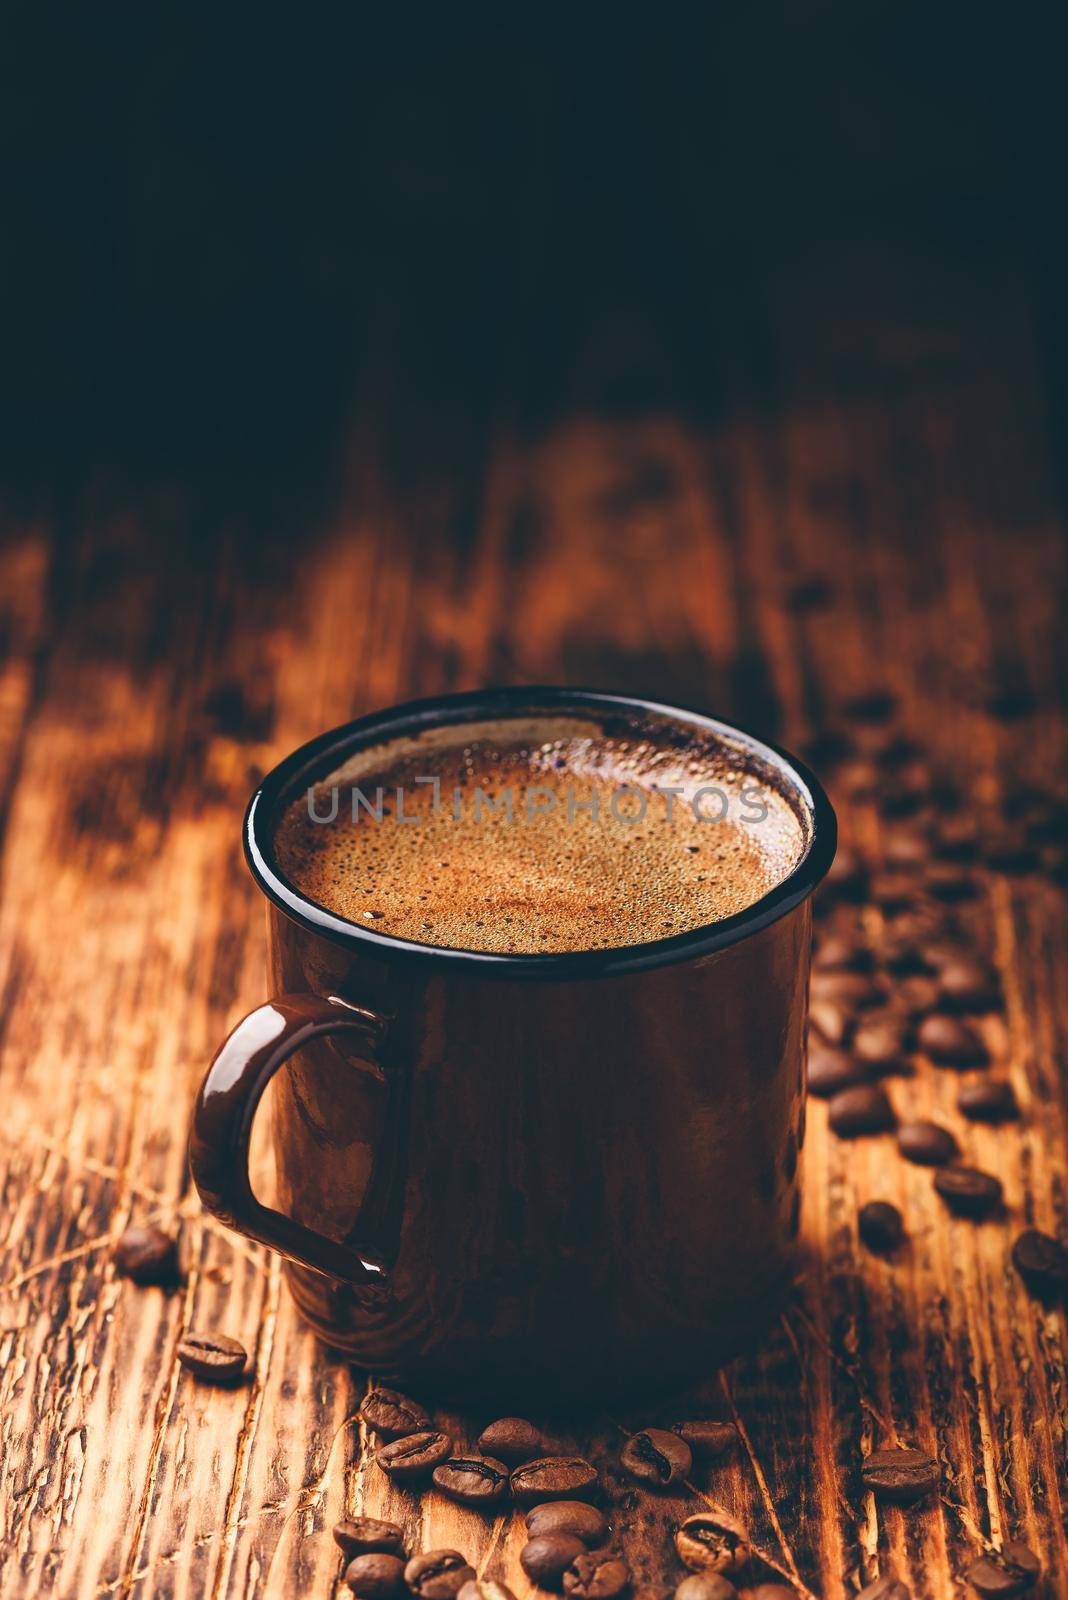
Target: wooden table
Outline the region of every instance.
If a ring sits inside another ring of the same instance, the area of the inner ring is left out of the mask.
[[[455,1544],[524,1597],[520,1526],[389,1489],[355,1417],[366,1380],[318,1347],[294,1314],[277,1260],[204,1219],[188,1184],[184,1138],[193,1089],[217,1040],[264,993],[262,911],[239,854],[239,817],[258,774],[315,731],[391,701],[489,682],[586,682],[704,705],[794,745],[808,740],[849,696],[886,685],[900,698],[902,722],[988,808],[1013,784],[1064,779],[1064,541],[1050,476],[1027,295],[1016,277],[992,278],[983,297],[960,297],[952,274],[921,297],[868,271],[857,297],[850,263],[836,277],[795,265],[763,305],[760,394],[724,382],[628,411],[609,409],[588,365],[549,413],[488,398],[467,417],[412,418],[389,406],[387,357],[369,367],[337,496],[221,494],[208,482],[134,486],[120,477],[82,476],[43,511],[10,511],[0,568],[0,977],[3,1074],[0,1355],[0,1591],[6,1596],[325,1596],[341,1589],[331,1523],[358,1508],[401,1518],[414,1545]],[[761,1348],[709,1380],[690,1408],[737,1418],[742,1441],[735,1459],[697,1475],[693,1495],[651,1503],[623,1485],[614,1467],[622,1431],[649,1418],[641,1403],[565,1435],[602,1464],[621,1544],[651,1586],[677,1582],[664,1527],[710,1494],[748,1521],[758,1546],[802,1591],[834,1600],[894,1564],[919,1596],[952,1597],[975,1550],[1020,1534],[1043,1554],[1049,1596],[1068,1593],[1068,1345],[1063,1312],[1033,1302],[1008,1264],[1009,1242],[1023,1224],[1065,1229],[1065,891],[1034,875],[991,879],[976,914],[1001,971],[1007,1006],[983,1025],[1025,1108],[1020,1126],[998,1131],[966,1125],[955,1110],[955,1076],[926,1069],[890,1084],[897,1108],[933,1108],[957,1133],[969,1157],[1003,1177],[1008,1218],[977,1225],[951,1219],[932,1195],[929,1172],[900,1163],[888,1138],[841,1145],[813,1103],[806,1151],[805,1272],[795,1303]],[[894,1436],[936,1451],[945,1475],[942,1497],[907,1512],[876,1507],[858,1481],[862,1453]],[[186,1276],[179,1292],[136,1288],[113,1272],[111,1246],[131,1219],[179,1228]],[[175,1365],[175,1342],[188,1322],[228,1331],[252,1350],[251,1381],[232,1393],[198,1387]],[[904,1206],[912,1242],[889,1264],[857,1246],[855,1205],[877,1193]],[[874,807],[845,807],[846,832],[877,858],[884,836]]]

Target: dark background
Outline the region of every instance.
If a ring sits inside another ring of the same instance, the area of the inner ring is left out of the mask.
[[[707,7],[702,18],[639,26],[568,20],[530,32],[409,16],[385,29],[361,8],[336,16],[23,6],[8,8],[0,95],[3,174],[3,473],[9,496],[36,498],[106,470],[128,483],[177,479],[238,513],[278,495],[329,495],[359,395],[373,389],[375,420],[404,474],[434,473],[493,416],[530,430],[570,407],[617,413],[665,405],[702,417],[745,403],[772,404],[785,375],[766,347],[783,283],[802,296],[795,323],[832,353],[826,380],[840,393],[875,361],[891,384],[902,359],[891,333],[911,307],[937,327],[940,310],[968,302],[996,345],[1006,277],[1025,286],[1056,457],[1063,464],[1064,262],[1060,55],[1038,12],[895,3]],[[891,329],[887,351],[873,351],[871,327]]]

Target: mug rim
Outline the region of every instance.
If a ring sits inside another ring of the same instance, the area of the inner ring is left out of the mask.
[[[582,688],[534,685],[469,691],[419,699],[376,711],[324,732],[299,746],[269,771],[250,798],[243,825],[244,852],[250,872],[265,896],[292,920],[310,932],[385,960],[444,970],[468,969],[473,975],[539,980],[620,976],[715,954],[766,928],[793,910],[815,890],[834,860],[838,827],[833,807],[818,778],[792,754],[738,726],[702,711],[634,696]],[[787,877],[750,905],[729,917],[668,937],[636,944],[563,952],[503,952],[428,945],[366,928],[322,907],[291,884],[274,864],[272,832],[277,803],[298,773],[315,766],[329,772],[370,735],[386,740],[434,726],[513,714],[524,709],[639,713],[682,721],[701,731],[732,738],[776,771],[807,810],[810,823],[809,846]]]

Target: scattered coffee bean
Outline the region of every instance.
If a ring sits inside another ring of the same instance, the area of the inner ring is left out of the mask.
[[[816,970],[867,972],[871,970],[872,960],[871,951],[855,937],[829,935],[817,944],[813,959]]]
[[[494,1579],[476,1576],[474,1579],[468,1580],[458,1592],[457,1600],[516,1600],[514,1593],[508,1586]]]
[[[621,1558],[584,1552],[573,1561],[563,1574],[564,1592],[578,1600],[614,1600],[629,1588],[631,1579],[630,1567]]]
[[[877,1085],[860,1085],[841,1090],[831,1098],[828,1108],[830,1126],[839,1137],[851,1138],[880,1133],[891,1129],[895,1122],[893,1109],[883,1089]]]
[[[892,1003],[906,1021],[913,1023],[935,1009],[939,999],[937,981],[932,977],[922,974],[915,974],[902,978],[891,997]]]
[[[572,1534],[581,1539],[589,1547],[594,1548],[604,1543],[609,1535],[609,1526],[601,1512],[583,1501],[563,1499],[538,1505],[528,1512],[525,1519],[528,1535],[532,1538],[545,1534]]]
[[[849,720],[865,724],[885,725],[894,715],[898,704],[896,696],[889,690],[882,688],[875,688],[852,698],[843,705],[843,712]]]
[[[635,1434],[629,1439],[621,1452],[620,1461],[625,1472],[635,1480],[657,1488],[663,1488],[685,1480],[692,1468],[692,1453],[689,1445],[676,1434],[661,1429],[646,1429]]]
[[[868,892],[869,899],[885,913],[892,914],[896,911],[907,909],[914,901],[914,892],[911,881],[908,876],[899,872],[875,874],[870,881]]]
[[[863,1243],[872,1251],[879,1254],[890,1253],[900,1245],[904,1237],[903,1219],[897,1207],[886,1201],[870,1201],[861,1206],[858,1215],[858,1233]]]
[[[848,1009],[864,1009],[878,1004],[884,997],[883,985],[865,973],[839,970],[817,972],[812,975],[811,990],[814,1001],[827,1002]]]
[[[897,976],[907,976],[930,973],[931,969],[924,955],[921,944],[912,936],[899,932],[893,925],[883,935],[879,943],[879,956],[884,967]],[[896,998],[896,989],[890,998]]]
[[[736,1445],[738,1436],[734,1423],[715,1420],[698,1420],[678,1423],[671,1430],[688,1444],[694,1457],[701,1460],[714,1460]]]
[[[433,1468],[432,1479],[435,1487],[450,1498],[464,1504],[480,1505],[494,1502],[502,1496],[509,1484],[509,1468],[502,1462],[485,1456],[450,1457]]]
[[[1032,871],[1037,864],[1039,854],[1023,829],[1006,829],[985,839],[982,846],[982,859],[987,866],[995,871],[1010,875],[1022,874]]]
[[[467,1581],[458,1592],[458,1600],[516,1600],[514,1593],[508,1586],[494,1579],[477,1577]]]
[[[749,1593],[748,1600],[798,1600],[797,1592],[792,1586],[775,1582],[759,1585]]]
[[[398,1392],[384,1387],[375,1387],[367,1395],[360,1406],[359,1415],[367,1426],[386,1439],[395,1439],[427,1429],[431,1423],[429,1415],[419,1404]]]
[[[922,1451],[907,1447],[893,1447],[871,1452],[862,1463],[861,1476],[864,1486],[880,1499],[903,1505],[910,1504],[936,1489],[940,1480],[940,1472],[936,1461]]]
[[[856,1596],[856,1600],[912,1600],[911,1591],[894,1574],[885,1574],[874,1581]]]
[[[674,1600],[737,1600],[738,1589],[724,1575],[712,1572],[695,1572],[686,1577],[674,1590]]]
[[[404,1580],[410,1590],[422,1600],[454,1600],[463,1586],[476,1578],[476,1574],[463,1555],[453,1549],[446,1548],[419,1553],[412,1557],[404,1568]]]
[[[933,1014],[923,1019],[917,1031],[917,1043],[919,1048],[938,1064],[960,1068],[984,1065],[989,1059],[986,1047],[974,1029],[958,1018],[941,1014]]]
[[[958,1094],[957,1105],[962,1114],[974,1121],[995,1123],[1015,1119],[1018,1115],[1018,1108],[1012,1084],[1009,1080],[987,1077],[962,1085]]]
[[[849,1020],[841,1007],[826,1001],[811,1001],[809,1008],[809,1020],[812,1027],[828,1045],[837,1046],[845,1042],[849,1029]]]
[[[809,1045],[807,1063],[807,1081],[809,1092],[820,1097],[829,1097],[841,1090],[867,1081],[869,1073],[865,1065],[844,1052],[816,1043]]]
[[[223,1385],[233,1383],[244,1375],[248,1357],[246,1350],[240,1342],[227,1336],[187,1331],[178,1342],[176,1353],[180,1364],[203,1381]]]
[[[929,842],[924,833],[915,828],[902,828],[893,830],[885,844],[884,857],[888,866],[897,871],[909,872],[921,868],[927,864],[931,854]]]
[[[1036,1229],[1027,1229],[1019,1235],[1012,1247],[1013,1264],[1028,1288],[1039,1298],[1055,1298],[1062,1295],[1068,1285],[1068,1251],[1057,1238]]]
[[[965,1573],[966,1579],[984,1600],[1007,1600],[1024,1593],[1036,1583],[1041,1571],[1040,1562],[1034,1552],[1022,1541],[1012,1541],[1000,1551],[984,1554],[971,1563]]]
[[[333,1538],[343,1552],[350,1556],[382,1552],[400,1556],[403,1549],[403,1532],[398,1524],[368,1516],[358,1516],[340,1521],[333,1527]]]
[[[177,1240],[157,1226],[130,1226],[121,1236],[113,1250],[113,1258],[117,1271],[140,1286],[174,1286],[179,1280]]]
[[[684,1565],[694,1571],[709,1571],[731,1574],[741,1571],[748,1563],[750,1556],[748,1537],[743,1526],[727,1512],[720,1510],[708,1510],[690,1517],[681,1524],[675,1535],[676,1550]]]
[[[944,902],[955,903],[974,897],[978,891],[978,885],[971,871],[966,866],[944,861],[932,861],[924,875],[924,887],[929,894]]]
[[[383,1552],[359,1554],[348,1565],[345,1572],[345,1582],[359,1600],[393,1600],[403,1592],[405,1565],[402,1559],[395,1555]]]
[[[452,1446],[450,1436],[438,1430],[425,1430],[393,1440],[378,1447],[374,1455],[379,1467],[391,1477],[402,1482],[416,1479],[430,1473],[450,1457]]]
[[[941,1003],[947,1010],[964,1011],[986,1011],[996,1008],[1000,999],[1000,985],[996,971],[985,962],[974,959],[957,959],[944,963],[939,972],[939,990]]]
[[[533,1505],[540,1501],[559,1499],[570,1499],[592,1486],[597,1480],[596,1469],[585,1459],[578,1457],[542,1457],[525,1463],[513,1470],[510,1481],[513,1495],[520,1504]]]
[[[505,1417],[488,1425],[479,1436],[478,1445],[481,1453],[514,1466],[538,1456],[544,1447],[540,1433],[529,1421],[515,1417]]]
[[[955,1139],[949,1131],[938,1124],[928,1120],[915,1120],[898,1125],[897,1139],[899,1152],[906,1159],[916,1164],[932,1166],[943,1166],[959,1155],[959,1148]]]
[[[889,1071],[900,1065],[902,1056],[906,1053],[906,1028],[902,1018],[890,1015],[865,1020],[856,1028],[851,1047],[853,1056],[870,1068],[880,1071]]]
[[[1002,1186],[998,1179],[980,1170],[966,1167],[945,1167],[936,1172],[933,1185],[952,1211],[962,1216],[978,1219],[987,1216],[1000,1206],[1002,1198]]]
[[[819,899],[825,902],[836,900],[855,900],[861,897],[866,878],[866,871],[860,858],[846,847],[840,846],[820,888]]]
[[[576,1557],[585,1553],[587,1547],[578,1536],[564,1533],[548,1533],[531,1538],[520,1552],[519,1559],[523,1570],[533,1583],[544,1588],[559,1588],[562,1582],[564,1571]]]
[[[939,824],[934,844],[936,854],[947,861],[968,862],[976,858],[979,848],[979,832],[974,820],[970,816],[947,817]]]

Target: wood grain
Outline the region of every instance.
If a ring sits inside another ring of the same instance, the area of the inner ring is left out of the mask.
[[[973,803],[992,807],[1017,782],[1063,783],[1065,543],[1041,441],[1041,392],[1017,284],[1006,283],[994,328],[944,301],[921,312],[902,294],[872,328],[842,282],[797,274],[766,309],[779,378],[767,398],[713,414],[669,407],[622,417],[578,402],[531,431],[502,411],[443,437],[428,468],[397,451],[385,369],[370,363],[338,507],[286,528],[213,523],[210,496],[97,484],[38,522],[11,515],[0,562],[0,1027],[3,1080],[0,1355],[0,1593],[6,1596],[285,1596],[339,1593],[343,1564],[328,1534],[332,1521],[359,1508],[400,1518],[415,1545],[455,1545],[525,1597],[519,1518],[490,1518],[393,1488],[376,1469],[356,1415],[365,1380],[319,1347],[296,1318],[276,1261],[206,1221],[187,1185],[184,1132],[192,1091],[217,1040],[263,993],[262,914],[239,857],[239,813],[259,773],[318,729],[393,700],[493,681],[582,681],[702,704],[796,745],[852,694],[887,684],[901,699],[904,725],[956,773]],[[618,1444],[648,1413],[585,1420],[558,1441],[592,1452],[602,1467],[619,1541],[646,1584],[677,1582],[665,1530],[674,1516],[710,1495],[746,1519],[761,1550],[804,1593],[840,1600],[891,1564],[928,1600],[959,1595],[961,1571],[980,1546],[1021,1535],[1043,1554],[1048,1596],[1068,1593],[1068,1345],[1063,1312],[1030,1301],[1007,1262],[1014,1227],[1066,1230],[1065,892],[1034,876],[994,880],[968,916],[997,961],[1008,1006],[986,1029],[1025,1110],[1018,1129],[962,1125],[952,1074],[924,1070],[890,1087],[896,1104],[946,1120],[975,1162],[1002,1175],[1008,1218],[979,1226],[947,1218],[925,1171],[897,1161],[886,1139],[841,1145],[812,1105],[806,1153],[805,1274],[796,1301],[765,1343],[687,1402],[738,1419],[742,1448],[671,1501],[638,1496],[617,1473]],[[863,1451],[897,1439],[937,1451],[945,1477],[941,1501],[909,1512],[875,1507],[858,1480]],[[179,1227],[187,1276],[178,1292],[136,1288],[114,1276],[109,1247],[131,1218]],[[253,1351],[251,1381],[233,1393],[200,1389],[174,1364],[175,1339],[187,1321],[225,1329]],[[890,1264],[859,1251],[854,1228],[858,1200],[893,1198],[909,1216],[910,1247]],[[1041,712],[1006,722],[983,707],[990,687],[1024,682]],[[846,832],[877,857],[884,833],[872,807],[846,808]],[[840,344],[812,340],[810,326],[844,328]],[[469,1438],[488,1418],[449,1418]]]

